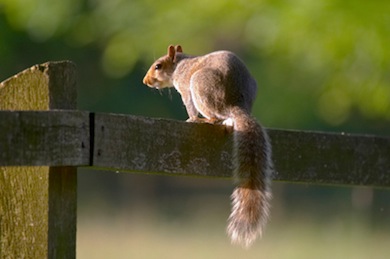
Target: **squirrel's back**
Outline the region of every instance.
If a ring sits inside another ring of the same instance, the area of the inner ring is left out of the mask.
[[[176,85],[189,85],[193,75],[200,70],[212,70],[220,74],[220,81],[215,83],[217,88],[218,84],[226,90],[224,91],[229,93],[229,98],[233,96],[234,100],[227,100],[227,103],[239,106],[243,108],[250,114],[254,100],[257,93],[257,84],[247,68],[240,58],[232,52],[224,50],[220,51],[216,51],[202,56],[190,56],[180,53],[177,54],[178,62],[177,66],[172,76],[177,83]],[[207,78],[202,78],[202,81],[207,80]]]

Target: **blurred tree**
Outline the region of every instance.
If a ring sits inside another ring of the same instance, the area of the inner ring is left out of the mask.
[[[311,0],[264,0],[260,1],[242,0],[155,1],[149,0],[0,0],[0,81],[31,65],[49,60],[71,59],[79,66],[78,102],[79,108],[88,110],[185,119],[185,110],[176,92],[172,90],[172,100],[142,85],[142,78],[152,60],[164,54],[169,44],[181,44],[188,54],[199,55],[218,49],[228,49],[237,53],[249,67],[259,84],[259,95],[253,111],[267,127],[344,131],[389,135],[390,129],[390,15],[390,1]],[[164,177],[134,179],[123,174],[86,173],[87,169],[80,169],[79,180],[80,194],[95,206],[108,198],[108,204],[112,206],[130,199],[142,201],[150,199],[145,193],[153,196],[153,188],[161,208],[172,201],[161,203],[161,194],[187,183],[176,197],[180,198],[192,183],[198,199],[199,187],[205,184],[191,179],[175,178],[180,184]],[[333,188],[325,192],[316,186],[311,189],[291,185],[274,190],[293,200],[297,193],[296,203],[286,202],[285,207],[303,203],[306,210],[294,208],[287,213],[301,213],[310,209],[328,217],[326,201],[334,206],[335,200],[346,200],[347,193],[342,194]],[[374,203],[381,218],[388,219],[387,197],[375,190]],[[312,198],[311,191],[320,195],[315,197],[311,207],[302,202],[302,197]],[[213,180],[207,183],[224,185]],[[329,192],[334,192],[335,196],[329,198]],[[162,185],[169,188],[157,189]],[[290,214],[286,218],[290,224]]]
[[[390,128],[390,78],[389,74],[390,52],[388,46],[390,42],[390,2],[386,1],[301,0],[297,1],[272,1],[226,0],[186,2],[175,0],[160,2],[145,0],[82,0],[45,1],[39,0],[0,0],[0,13],[6,20],[0,26],[8,26],[16,32],[26,32],[30,40],[38,44],[54,45],[65,44],[71,49],[79,49],[78,58],[81,62],[99,62],[99,66],[93,65],[100,82],[124,78],[138,70],[137,76],[142,77],[141,64],[149,64],[154,58],[164,54],[168,44],[181,43],[187,53],[202,54],[213,50],[226,48],[237,52],[248,64],[258,80],[260,87],[260,97],[253,112],[260,113],[267,125],[303,128],[342,128],[363,131],[365,126],[353,124],[356,118],[375,126],[369,131],[387,133]],[[17,45],[12,45],[14,35],[9,31],[1,37],[0,48],[3,57],[12,58],[10,53],[19,51]],[[100,88],[101,96],[96,91],[96,85],[84,88],[88,97],[104,98],[108,89]],[[80,49],[93,51],[82,56]],[[114,98],[118,102],[123,96]]]

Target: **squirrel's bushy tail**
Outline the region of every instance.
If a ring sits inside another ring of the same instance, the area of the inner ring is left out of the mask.
[[[238,110],[233,113],[234,133],[234,179],[238,183],[232,195],[232,211],[228,221],[227,231],[233,243],[239,244],[246,248],[250,246],[258,236],[261,236],[264,227],[268,218],[269,212],[269,203],[272,195],[270,190],[272,169],[271,148],[266,131],[257,123],[255,119],[243,111]]]

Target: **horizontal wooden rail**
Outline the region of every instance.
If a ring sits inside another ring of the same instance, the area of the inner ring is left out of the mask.
[[[232,174],[232,134],[223,126],[193,123],[163,119],[159,119],[117,114],[93,113],[82,111],[0,111],[0,166],[35,166],[39,165],[54,166],[91,166],[97,169],[102,169],[180,175],[189,175],[230,178]],[[390,138],[383,137],[280,130],[269,129],[269,133],[273,147],[273,158],[275,165],[275,180],[290,182],[300,182],[325,184],[360,185],[382,187],[390,187]]]
[[[64,111],[0,111],[0,166],[44,166],[89,165],[89,161],[90,151],[89,147],[90,143],[89,112],[62,110]]]

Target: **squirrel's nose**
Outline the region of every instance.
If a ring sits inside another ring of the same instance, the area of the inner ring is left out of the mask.
[[[143,84],[148,85],[147,82],[147,77],[146,75],[143,79]]]

